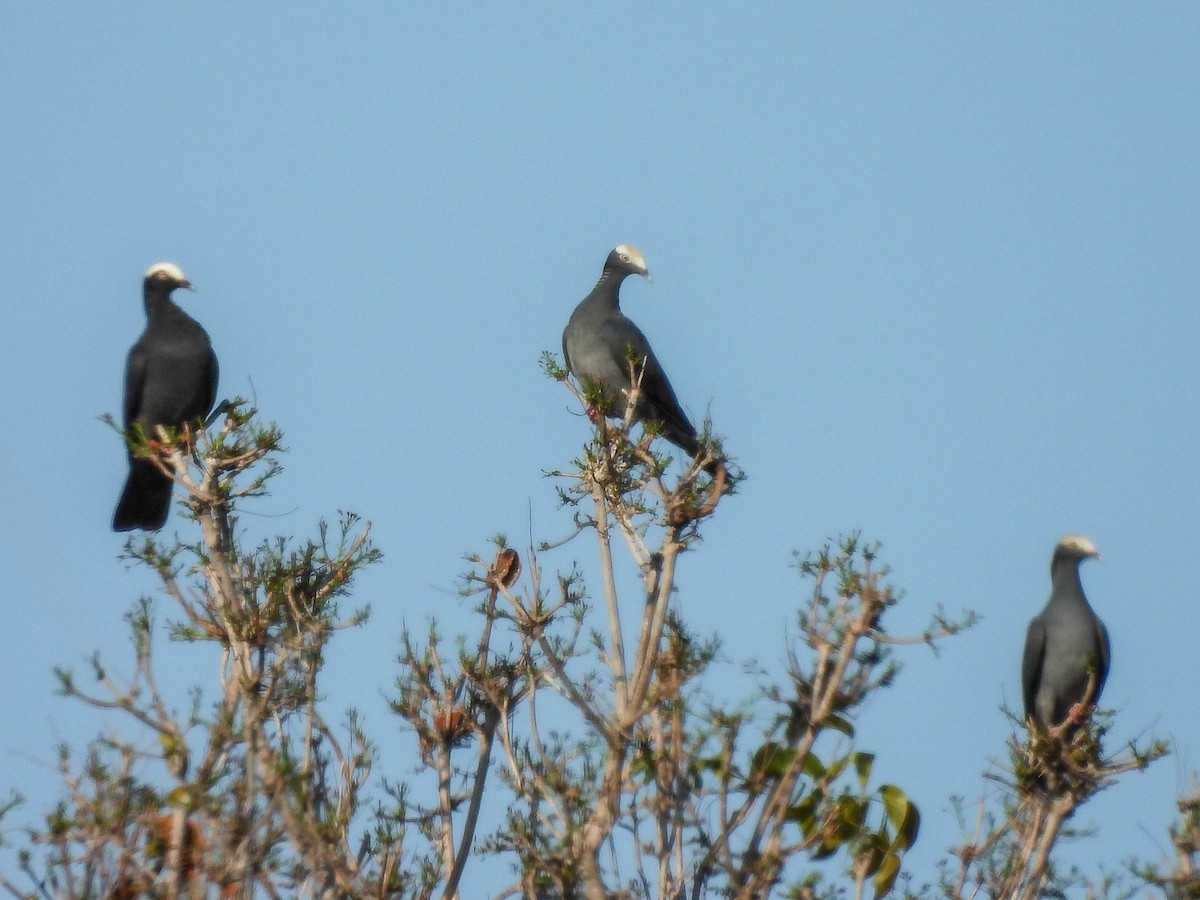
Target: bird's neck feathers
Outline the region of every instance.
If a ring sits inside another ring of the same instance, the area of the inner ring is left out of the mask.
[[[619,309],[619,290],[622,283],[630,273],[606,265],[591,294],[598,302]]]
[[[144,302],[147,318],[151,321],[175,318],[186,315],[171,299],[169,291],[147,287],[144,291]]]
[[[1065,596],[1059,589],[1064,588],[1075,591],[1082,596],[1083,592],[1079,571],[1080,560],[1071,558],[1056,556],[1052,562],[1051,571],[1053,591],[1053,596]]]

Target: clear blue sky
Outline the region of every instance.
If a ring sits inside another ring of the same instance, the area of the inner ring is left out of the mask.
[[[1189,4],[551,4],[451,9],[407,4],[7,4],[0,13],[2,355],[0,541],[5,652],[0,657],[0,771],[43,809],[55,795],[54,741],[83,742],[102,718],[53,694],[52,665],[80,663],[97,647],[119,672],[129,665],[121,615],[154,581],[115,560],[123,540],[107,528],[125,470],[121,444],[95,417],[119,410],[123,357],[142,327],[140,275],[152,261],[175,260],[200,289],[181,299],[210,332],[222,364],[221,396],[252,393],[291,447],[275,494],[243,519],[252,534],[311,532],[317,519],[348,507],[371,519],[387,561],[364,578],[355,597],[376,610],[368,628],[343,636],[331,662],[330,700],[361,706],[393,778],[410,768],[409,745],[384,710],[399,630],[437,616],[450,634],[469,618],[453,592],[463,553],[487,551],[487,537],[558,539],[570,529],[542,472],[568,461],[587,431],[537,365],[616,242],[640,245],[656,280],[627,284],[623,307],[646,331],[693,417],[709,412],[750,477],[680,569],[681,602],[697,628],[722,634],[731,679],[751,656],[778,666],[801,588],[789,555],[851,528],[879,540],[907,596],[892,625],[916,630],[934,606],[978,609],[985,621],[934,657],[918,647],[895,688],[868,708],[860,732],[882,778],[905,786],[924,810],[924,831],[909,868],[920,880],[956,834],[947,795],[979,796],[987,758],[1002,755],[1026,622],[1046,600],[1051,546],[1067,530],[1089,534],[1105,558],[1085,567],[1085,587],[1112,634],[1114,664],[1105,700],[1119,711],[1111,744],[1146,733],[1173,739],[1177,755],[1103,794],[1080,818],[1100,830],[1069,854],[1084,865],[1165,854],[1175,795],[1200,763],[1196,670],[1197,406],[1200,257],[1200,6]],[[212,683],[210,652],[166,647],[182,683]],[[543,558],[548,567],[595,570],[593,547],[580,541]]]

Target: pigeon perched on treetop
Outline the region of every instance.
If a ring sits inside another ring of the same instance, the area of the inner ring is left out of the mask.
[[[143,293],[148,325],[129,353],[126,368],[123,415],[126,429],[139,422],[147,438],[154,438],[157,426],[180,427],[205,417],[215,402],[219,366],[206,331],[171,300],[171,292],[179,287],[195,290],[176,265],[164,262],[153,265],[145,272]],[[167,522],[174,480],[162,473],[150,459],[136,459],[131,450],[129,458],[130,472],[113,518],[113,531],[126,531],[134,529],[158,530]]]
[[[1051,563],[1052,589],[1047,605],[1029,624],[1022,665],[1022,681],[1025,716],[1045,728],[1059,726],[1068,721],[1077,722],[1085,708],[1098,702],[1109,670],[1110,648],[1108,632],[1085,598],[1079,575],[1079,565],[1085,558],[1100,557],[1091,541],[1081,535],[1067,535],[1058,542]]]
[[[611,415],[623,417],[626,407],[626,392],[630,384],[630,356],[642,378],[635,414],[637,421],[658,423],[661,435],[691,456],[696,456],[702,448],[697,432],[678,400],[644,333],[619,310],[619,289],[624,279],[633,273],[650,279],[642,252],[629,244],[620,244],[609,253],[598,281],[592,290],[576,307],[563,333],[563,350],[568,370],[586,387],[590,385],[602,390]],[[716,472],[719,463],[713,461],[704,468],[712,474]]]

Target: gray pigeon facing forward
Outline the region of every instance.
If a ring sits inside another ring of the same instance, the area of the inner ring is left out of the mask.
[[[694,458],[702,449],[696,430],[681,406],[647,339],[639,328],[620,311],[618,291],[625,278],[633,273],[650,279],[642,252],[632,245],[620,244],[609,253],[598,281],[592,290],[576,307],[563,333],[563,351],[568,369],[581,383],[601,388],[614,416],[623,416],[626,408],[625,390],[630,384],[629,351],[640,368],[645,363],[635,417],[640,422],[652,421],[658,423],[661,435]],[[719,464],[712,462],[705,469],[713,475]]]
[[[1110,646],[1107,630],[1085,598],[1079,575],[1079,565],[1084,559],[1100,557],[1091,541],[1081,535],[1066,535],[1056,546],[1051,565],[1052,589],[1047,606],[1029,623],[1022,665],[1022,681],[1025,716],[1045,728],[1061,725],[1069,720],[1076,722],[1083,707],[1095,704],[1099,699],[1109,670]],[[1088,696],[1089,681],[1093,678],[1095,690]]]
[[[205,417],[214,405],[218,379],[218,364],[206,331],[171,300],[171,292],[178,287],[194,289],[179,268],[172,263],[156,263],[145,272],[143,291],[148,325],[129,353],[126,368],[123,416],[126,430],[139,421],[147,437],[154,438],[156,426],[178,427]],[[147,459],[137,459],[130,453],[130,471],[113,518],[112,529],[119,532],[135,529],[157,530],[166,524],[174,482]]]

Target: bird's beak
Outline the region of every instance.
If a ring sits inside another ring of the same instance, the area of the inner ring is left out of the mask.
[[[185,280],[178,283],[177,287],[180,287],[196,293],[196,289],[190,281]]]
[[[642,270],[640,273],[645,280],[649,283],[652,283],[652,278],[648,270]]]

